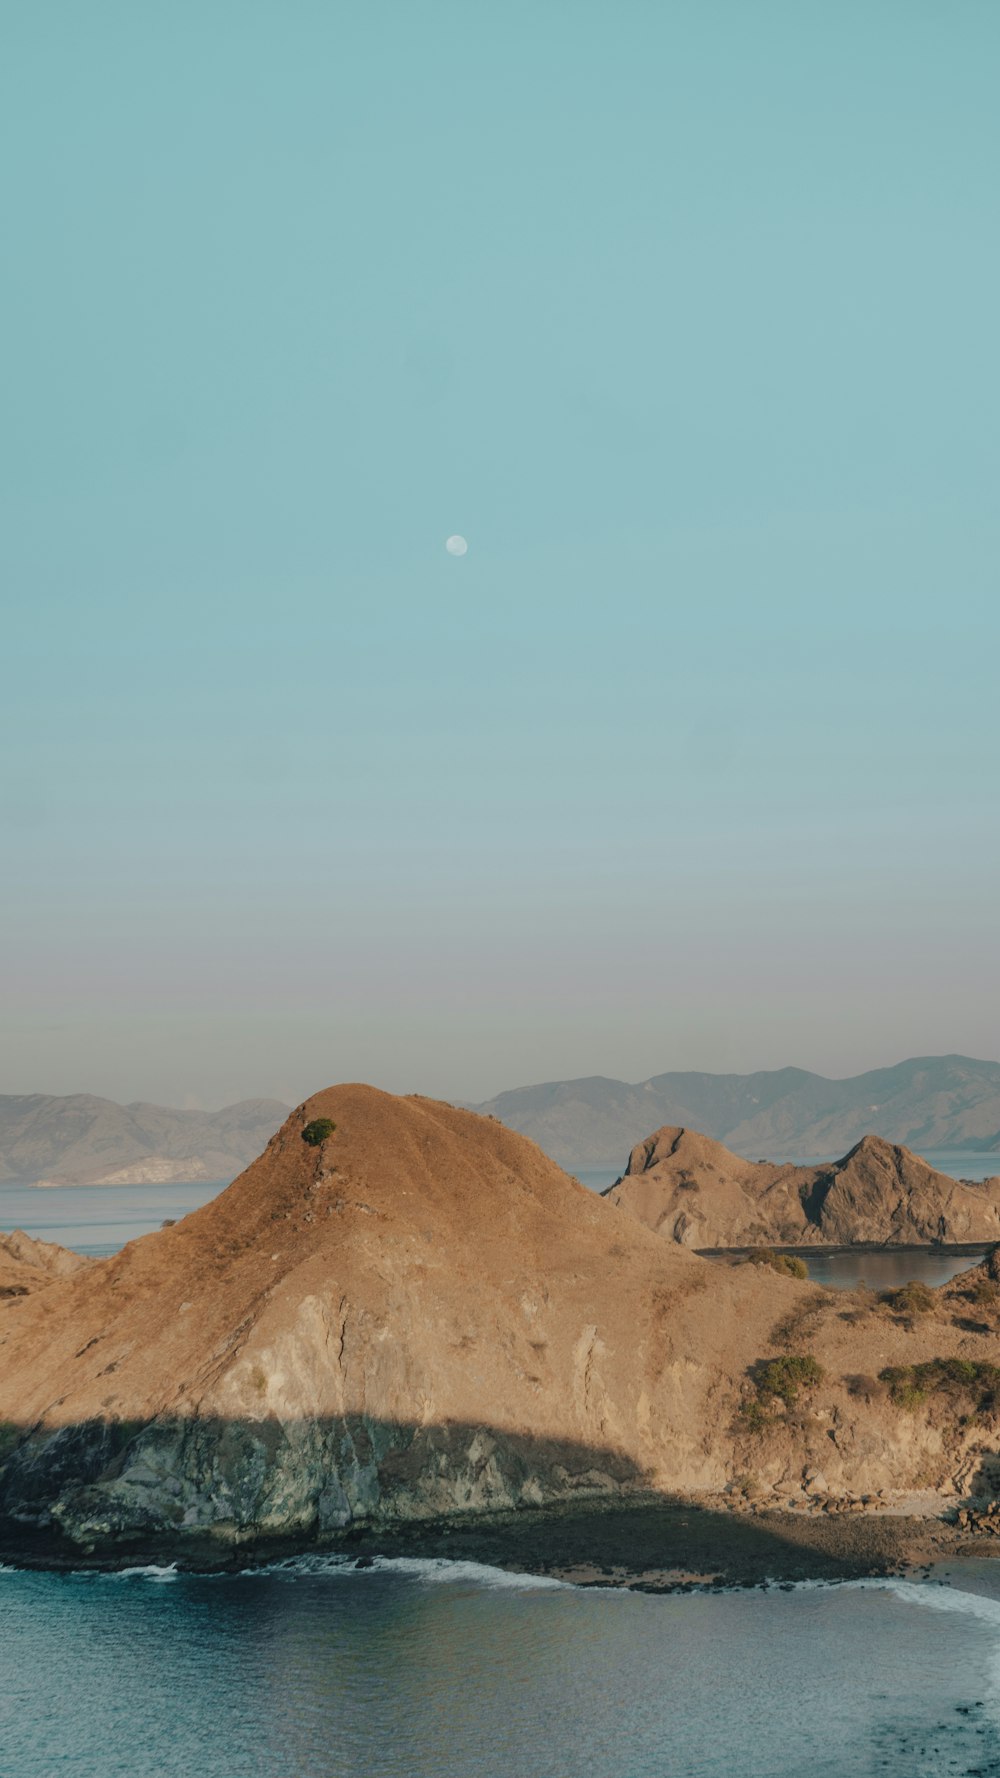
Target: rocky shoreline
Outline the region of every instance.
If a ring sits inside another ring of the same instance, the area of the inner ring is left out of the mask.
[[[954,1522],[888,1511],[841,1514],[791,1512],[762,1507],[736,1511],[720,1502],[672,1498],[556,1506],[490,1515],[469,1515],[379,1528],[356,1526],[338,1536],[305,1541],[291,1537],[242,1537],[237,1540],[192,1536],[127,1540],[90,1554],[44,1534],[7,1532],[0,1540],[0,1566],[53,1571],[109,1571],[136,1566],[175,1564],[183,1572],[226,1573],[304,1556],[344,1555],[365,1567],[384,1556],[461,1560],[593,1587],[621,1587],[650,1592],[686,1591],[696,1587],[755,1587],[817,1581],[829,1583],[924,1570],[946,1560],[1000,1556],[1000,1517],[962,1511]]]
[[[359,1560],[389,1554],[471,1561],[589,1586],[624,1587],[651,1592],[690,1590],[694,1586],[749,1587],[810,1581],[841,1581],[903,1573],[949,1559],[1000,1555],[1000,1543],[973,1530],[932,1519],[870,1514],[831,1517],[765,1510],[740,1514],[694,1501],[674,1500],[642,1504],[542,1509],[471,1524],[453,1520],[423,1527],[410,1526],[397,1534],[364,1532],[340,1546],[357,1553]]]

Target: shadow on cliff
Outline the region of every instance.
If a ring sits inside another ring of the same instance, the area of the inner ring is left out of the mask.
[[[635,1575],[661,1586],[663,1573],[716,1578],[729,1585],[816,1578],[839,1579],[896,1568],[905,1550],[901,1521],[865,1518],[831,1520],[727,1510],[652,1488],[648,1477],[631,1459],[611,1449],[464,1423],[421,1425],[354,1415],[315,1420],[162,1418],[146,1422],[104,1419],[56,1427],[0,1425],[0,1560],[44,1568],[170,1561],[198,1570],[225,1569],[307,1552],[344,1550],[361,1560],[378,1553],[452,1557],[538,1573],[573,1570],[593,1582]]]

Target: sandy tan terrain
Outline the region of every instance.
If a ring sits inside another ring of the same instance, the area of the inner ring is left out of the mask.
[[[26,1295],[31,1291],[49,1286],[55,1279],[66,1277],[90,1262],[68,1249],[30,1237],[19,1229],[7,1234],[0,1232],[0,1298],[12,1298]]]
[[[694,1249],[778,1245],[922,1244],[1000,1241],[1000,1176],[974,1185],[937,1172],[909,1150],[866,1135],[843,1159],[817,1168],[746,1161],[712,1139],[689,1129],[666,1126],[632,1149],[625,1175],[604,1196],[665,1238]]]
[[[931,1510],[991,1486],[998,1422],[988,1367],[1000,1356],[995,1282],[983,1270],[917,1304],[828,1291],[749,1265],[723,1268],[659,1236],[569,1179],[530,1142],[489,1119],[434,1102],[345,1085],[320,1094],[293,1113],[256,1163],[213,1202],[179,1222],[25,1296],[0,1300],[0,1511],[6,1540],[35,1536],[47,1548],[195,1547],[199,1540],[328,1539],[346,1528],[632,1492],[793,1503],[806,1512],[918,1496]],[[957,1388],[932,1382],[904,1406],[878,1372],[944,1356],[963,1360],[969,1375]],[[336,1121],[335,1133],[314,1148],[301,1133],[318,1116]]]

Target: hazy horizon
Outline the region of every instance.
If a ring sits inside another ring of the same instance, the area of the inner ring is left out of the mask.
[[[342,1078],[478,1101],[518,1083],[598,1073],[634,1081],[675,1068],[737,1073],[791,1064],[839,1077],[922,1053],[1000,1054],[1000,847],[996,728],[1000,235],[983,222],[995,210],[999,12],[904,5],[643,7],[427,4],[132,10],[103,1],[20,10],[6,20],[0,111],[6,255],[1,577],[4,657],[1,1088],[213,1105],[272,1094],[289,1101]]]
[[[57,1092],[46,1088],[18,1089],[0,1088],[0,1095],[68,1097],[87,1094],[123,1105],[145,1104],[212,1113],[242,1101],[254,1099],[275,1099],[294,1106],[328,1087],[347,1083],[348,1076],[341,1081],[332,1079],[316,1082],[292,1093],[270,1092],[237,1095],[231,1099],[206,1101],[188,1095],[182,1103],[147,1093],[125,1097],[121,1093],[101,1092],[91,1088],[70,1088]],[[645,1075],[630,1077],[589,1071],[576,1075],[553,1075],[509,1081],[485,1093],[474,1096],[440,1090],[428,1095],[448,1102],[474,1104],[488,1103],[506,1093],[568,1081],[600,1078],[635,1086],[668,1074],[685,1073],[745,1076],[758,1073],[782,1072],[787,1068],[800,1068],[801,1064],[789,1063],[765,1070],[747,1069],[731,1070],[655,1069]],[[853,1070],[846,1074],[824,1075],[822,1070],[802,1069],[816,1078],[849,1081],[870,1072],[902,1066],[910,1062],[948,1059],[942,1052],[932,1056],[912,1055],[873,1065],[872,1069]],[[397,1093],[417,1092],[423,1090],[397,1082],[393,1086],[373,1080],[361,1083]],[[987,1057],[974,1057],[953,1052],[954,1059],[1000,1068],[1000,1061]]]

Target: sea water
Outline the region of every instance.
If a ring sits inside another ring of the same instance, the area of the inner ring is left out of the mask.
[[[0,1185],[0,1230],[19,1228],[31,1236],[63,1245],[93,1257],[114,1253],[128,1241],[159,1228],[166,1221],[176,1221],[215,1197],[224,1187],[224,1181],[146,1185],[50,1187],[46,1188]]]
[[[360,1572],[342,1560],[312,1559],[242,1576],[201,1577],[143,1568],[121,1575],[0,1572],[0,1773],[6,1778],[244,1778],[663,1778],[908,1778],[1000,1774],[1000,1563],[952,1565],[945,1578],[674,1595],[574,1588],[459,1563],[394,1560]]]

